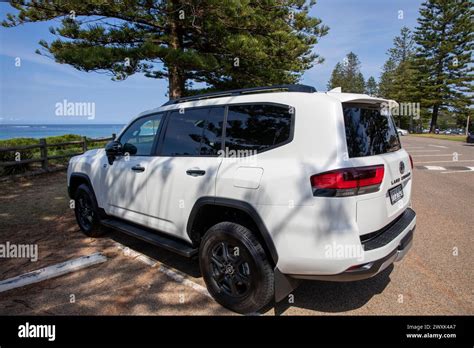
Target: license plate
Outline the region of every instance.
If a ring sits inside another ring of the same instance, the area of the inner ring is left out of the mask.
[[[401,184],[389,190],[389,194],[391,202],[392,206],[393,205],[398,201],[403,198],[403,189]]]

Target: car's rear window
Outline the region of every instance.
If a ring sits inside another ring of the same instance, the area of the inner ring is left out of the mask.
[[[391,116],[386,112],[382,111],[381,107],[364,104],[343,103],[343,109],[345,126],[345,130],[349,157],[360,157],[378,155],[399,150],[401,147],[395,125]]]

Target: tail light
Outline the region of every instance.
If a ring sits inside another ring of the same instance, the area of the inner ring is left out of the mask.
[[[371,166],[340,169],[319,174],[313,175],[310,179],[313,190],[313,195],[316,196],[332,197],[351,196],[378,191],[383,180],[384,174],[384,165],[374,165],[376,166]]]
[[[411,155],[409,153],[409,155],[410,162],[411,166],[412,171],[414,167],[413,163],[413,159]]]

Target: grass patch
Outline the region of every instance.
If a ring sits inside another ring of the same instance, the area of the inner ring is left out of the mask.
[[[437,139],[454,141],[461,142],[466,142],[466,138],[468,138],[464,135],[454,135],[436,134],[409,134],[412,136],[426,138],[430,138]]]

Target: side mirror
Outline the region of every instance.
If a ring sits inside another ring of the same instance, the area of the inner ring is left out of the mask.
[[[119,141],[113,140],[106,144],[105,150],[108,160],[109,164],[112,165],[114,160],[115,160],[116,156],[121,155],[123,154],[122,145]]]
[[[122,148],[122,153],[126,155],[127,154],[131,155],[135,155],[137,152],[137,147],[134,145],[129,143],[125,143]]]

